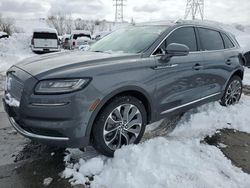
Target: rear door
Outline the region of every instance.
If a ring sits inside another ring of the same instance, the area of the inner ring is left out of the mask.
[[[202,93],[203,97],[215,94],[222,92],[223,88],[226,83],[230,73],[230,65],[227,65],[228,63],[225,56],[225,49],[223,39],[220,32],[209,28],[205,28],[199,27],[197,29],[198,31],[201,44],[201,47],[203,51],[204,59],[204,71],[203,75],[205,80],[203,88],[204,92]]]
[[[159,103],[159,109],[162,116],[167,113],[182,107],[182,106],[194,101],[200,98],[201,89],[203,84],[202,76],[202,72],[203,58],[202,53],[199,53],[199,49],[197,41],[194,27],[183,27],[176,30],[168,37],[156,52],[156,53],[160,53],[165,49],[168,44],[175,43],[184,44],[188,46],[190,50],[189,55],[181,57],[172,57],[169,61],[165,62],[161,57],[156,54],[156,72],[156,97]]]
[[[39,32],[34,32],[33,36],[34,42],[34,47],[37,48],[42,48],[46,49],[53,48],[58,48],[58,41],[57,34],[55,33]]]

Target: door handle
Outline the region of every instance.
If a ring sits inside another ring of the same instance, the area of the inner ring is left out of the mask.
[[[199,70],[203,68],[203,66],[199,64],[195,64],[193,67],[194,70]]]
[[[231,65],[232,63],[231,59],[227,59],[226,62],[227,65]]]

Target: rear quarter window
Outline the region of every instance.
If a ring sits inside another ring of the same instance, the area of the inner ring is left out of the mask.
[[[224,44],[221,36],[219,32],[211,29],[202,28],[198,28],[199,33],[202,46],[203,50],[209,50],[207,51],[215,50],[219,50],[224,49]]]
[[[222,33],[223,41],[224,39],[225,49],[229,49],[235,47],[233,43],[226,34]]]
[[[57,34],[53,33],[47,33],[43,32],[39,33],[40,32],[36,32],[33,34],[33,38],[40,39],[57,39]]]

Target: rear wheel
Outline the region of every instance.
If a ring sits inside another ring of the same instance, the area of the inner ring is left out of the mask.
[[[230,80],[226,88],[224,95],[221,100],[221,104],[224,106],[227,106],[236,104],[240,100],[242,93],[242,81],[240,77],[238,76],[233,76]]]
[[[98,151],[103,154],[107,156],[112,157],[115,151],[124,145],[135,144],[139,143],[142,137],[145,130],[146,120],[146,111],[144,106],[141,101],[134,97],[130,96],[120,96],[122,97],[117,97],[112,100],[101,112],[98,116],[93,126],[92,137],[93,135],[93,145],[96,149]]]

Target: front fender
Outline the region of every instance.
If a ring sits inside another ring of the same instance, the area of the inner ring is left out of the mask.
[[[93,124],[97,116],[101,110],[106,104],[109,100],[118,95],[124,92],[129,92],[133,91],[138,92],[144,96],[147,100],[151,109],[154,109],[153,104],[153,100],[150,96],[148,92],[142,88],[134,85],[125,85],[127,86],[120,87],[114,90],[107,95],[102,99],[101,100],[97,107],[92,114],[88,122],[87,130],[86,131],[86,135],[84,135],[88,137],[90,136]],[[150,114],[152,118],[150,119],[154,119],[153,112],[153,110],[149,110],[151,111],[151,114]]]

